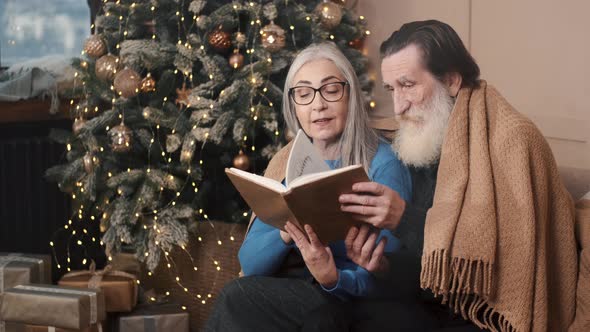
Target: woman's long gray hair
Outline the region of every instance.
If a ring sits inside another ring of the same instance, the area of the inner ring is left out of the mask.
[[[378,141],[378,136],[369,124],[368,111],[357,76],[351,64],[334,43],[313,44],[302,50],[295,58],[287,74],[283,94],[283,113],[288,129],[295,134],[301,127],[296,115],[295,105],[289,95],[289,90],[293,85],[294,76],[302,66],[311,61],[325,59],[332,61],[342,74],[349,85],[349,91],[348,114],[345,127],[340,138],[339,147],[341,163],[341,167],[357,164],[362,164],[367,173],[372,159],[376,153]]]

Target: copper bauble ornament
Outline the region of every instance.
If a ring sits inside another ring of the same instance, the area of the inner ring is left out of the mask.
[[[93,58],[99,58],[107,52],[107,48],[105,43],[101,37],[97,35],[92,35],[86,39],[84,46],[84,50],[87,55]]]
[[[139,91],[141,80],[139,74],[132,69],[126,68],[116,73],[114,81],[114,87],[117,93],[123,97],[127,98],[135,96]]]
[[[91,153],[87,153],[83,158],[83,162],[85,171],[90,174],[91,173],[92,173],[97,163],[97,160],[95,156]]]
[[[148,73],[146,77],[142,79],[141,84],[141,91],[145,93],[155,91],[156,87],[155,84],[156,84],[154,79],[152,78],[150,73]]]
[[[271,23],[262,28],[261,31],[262,46],[270,52],[275,52],[281,50],[285,45],[285,31],[279,26],[275,24],[272,20]]]
[[[132,132],[123,122],[121,124],[112,128],[109,132],[109,136],[111,140],[111,147],[114,152],[128,152],[131,148],[132,136]]]
[[[364,38],[357,38],[350,41],[349,41],[348,45],[353,48],[360,51],[361,50],[363,49],[364,45]]]
[[[156,24],[155,20],[151,19],[153,20],[148,20],[143,22],[143,25],[145,29],[145,31],[153,35],[156,33]]]
[[[80,117],[75,119],[72,126],[72,130],[74,135],[78,135],[83,127],[85,126],[86,120],[85,119]]]
[[[231,40],[231,34],[227,32],[223,31],[221,26],[213,31],[208,35],[208,42],[216,51],[220,52],[224,52],[228,50],[232,45]]]
[[[243,153],[244,152],[240,150],[238,155],[233,159],[233,165],[234,167],[245,171],[249,169],[250,165],[250,161],[248,156]]]
[[[340,24],[342,17],[342,8],[338,5],[334,3],[325,0],[323,3],[318,4],[315,10],[319,17],[321,26],[328,30],[332,29]]]
[[[341,6],[352,10],[352,9],[356,8],[356,5],[358,0],[329,0],[332,2]]]
[[[228,61],[231,67],[235,69],[238,69],[242,67],[244,62],[244,56],[236,49],[230,56]]]
[[[95,68],[95,73],[98,78],[103,81],[111,81],[114,77],[119,65],[119,61],[117,57],[110,54],[108,54],[101,57],[96,61]]]

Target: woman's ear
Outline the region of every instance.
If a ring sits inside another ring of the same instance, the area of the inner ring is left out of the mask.
[[[447,88],[451,97],[456,97],[461,87],[462,81],[462,76],[457,72],[451,72],[447,74],[446,73],[445,82]]]

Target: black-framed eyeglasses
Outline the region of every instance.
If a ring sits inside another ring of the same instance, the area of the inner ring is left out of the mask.
[[[308,105],[312,103],[315,98],[317,92],[319,92],[321,96],[325,101],[330,102],[335,102],[341,100],[344,95],[345,87],[350,83],[346,82],[331,82],[326,84],[325,84],[316,89],[312,87],[305,86],[293,87],[289,89],[289,94],[292,99],[296,104],[301,105]]]

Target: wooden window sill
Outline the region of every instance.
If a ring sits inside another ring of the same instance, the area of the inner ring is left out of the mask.
[[[50,104],[50,99],[40,100],[42,99],[30,99],[28,100],[24,100],[13,102],[0,101],[0,123],[30,122],[37,121],[43,121],[63,119],[68,117],[69,109],[69,100],[67,101],[61,100],[59,107],[59,111],[55,114],[49,114]]]

